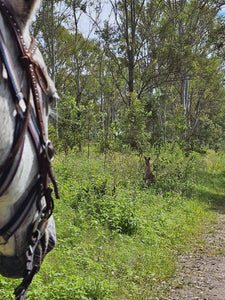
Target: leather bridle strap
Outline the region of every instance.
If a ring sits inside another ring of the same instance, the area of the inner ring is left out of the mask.
[[[43,191],[46,197],[47,206],[49,203],[49,215],[51,215],[53,207],[53,201],[51,195],[51,190],[48,186],[48,177],[50,178],[53,184],[55,192],[56,198],[59,198],[59,193],[57,183],[54,175],[52,169],[50,160],[48,158],[52,156],[53,148],[47,139],[44,126],[37,83],[37,79],[41,88],[43,89],[43,81],[46,85],[46,89],[48,89],[47,80],[41,68],[33,59],[33,55],[36,49],[36,45],[33,39],[30,48],[28,49],[24,40],[23,35],[12,14],[4,1],[5,0],[0,0],[0,5],[1,11],[7,21],[12,29],[16,38],[19,48],[21,52],[21,61],[23,66],[26,70],[27,75],[28,89],[27,87],[28,92],[26,106],[26,110],[24,124],[21,134],[18,140],[18,144],[21,143],[21,139],[23,139],[26,131],[29,117],[30,103],[30,89],[33,95],[33,100],[35,108],[37,121],[37,125],[40,132],[40,141],[43,148],[43,154],[39,157],[40,175],[43,180]],[[19,146],[15,146],[10,153],[9,157],[7,159],[0,168],[0,172],[8,167],[10,163],[13,159],[18,151]],[[46,92],[45,88],[43,92]]]
[[[19,48],[21,52],[21,62],[24,68],[26,69],[28,76],[29,81],[28,86],[28,94],[30,90],[31,87],[34,98],[35,105],[37,116],[39,129],[43,136],[43,142],[45,143],[46,136],[42,117],[41,109],[39,104],[38,103],[36,107],[36,102],[40,102],[36,79],[35,76],[35,69],[41,69],[39,65],[34,61],[32,56],[37,48],[36,45],[33,38],[32,40],[30,48],[28,49],[24,40],[23,35],[20,28],[16,22],[15,21],[13,16],[8,7],[6,7],[6,3],[2,0],[0,2],[1,10],[6,20],[9,24],[13,31],[17,41]],[[42,71],[43,70],[39,71],[41,72],[45,82],[46,83],[47,81]],[[38,109],[37,111],[37,107],[38,105]]]
[[[0,31],[0,51],[3,58],[8,75],[10,77],[10,81],[12,85],[16,99],[15,98],[16,103],[15,104],[18,111],[18,106],[19,102],[23,100],[26,104],[26,108],[23,119],[23,123],[21,131],[16,143],[15,144],[12,148],[7,158],[0,166],[0,173],[2,173],[7,170],[8,167],[10,166],[18,152],[23,142],[27,127],[28,123],[30,106],[30,98],[29,96],[26,103],[22,93],[19,80],[17,75],[16,72],[13,72],[14,67],[12,64],[12,62],[6,46],[5,43],[1,30]]]

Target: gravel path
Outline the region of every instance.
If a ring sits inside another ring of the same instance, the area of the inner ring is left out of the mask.
[[[177,300],[181,300],[185,299],[192,300],[225,300],[225,215],[223,210],[218,216],[214,225],[206,228],[204,237],[205,243],[204,247],[200,248],[193,253],[186,256],[181,256],[179,259],[179,270],[167,295],[160,299]]]

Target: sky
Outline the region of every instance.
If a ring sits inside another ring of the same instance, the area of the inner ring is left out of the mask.
[[[80,17],[79,24],[79,29],[82,34],[87,38],[88,37],[93,38],[97,36],[94,33],[93,27],[92,29],[91,27],[91,23],[89,17],[83,13],[82,13]],[[111,11],[111,7],[109,3],[109,0],[102,0],[101,3],[101,17],[99,22],[101,23],[103,21],[108,19]],[[225,5],[224,5],[221,10],[221,13],[219,13],[225,17]],[[96,15],[94,10],[92,9],[93,10],[88,12],[91,16],[95,17]]]
[[[225,5],[222,7],[221,14],[225,16]]]
[[[94,37],[94,31],[90,34],[91,29],[92,31],[91,24],[89,17],[83,13],[82,13],[81,17],[79,21],[79,28],[81,33],[86,37],[88,37],[89,34],[91,36],[89,37]],[[100,23],[109,18],[110,13],[111,11],[111,7],[108,0],[103,0],[105,1],[101,1],[101,20],[99,21]],[[86,12],[94,18],[96,17],[96,13],[95,12],[93,8],[91,12],[90,11]]]

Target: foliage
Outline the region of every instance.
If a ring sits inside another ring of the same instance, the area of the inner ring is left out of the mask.
[[[55,140],[55,144],[57,148],[64,150],[66,152],[70,149],[77,147],[81,150],[84,143],[89,143],[95,134],[95,129],[99,120],[97,111],[96,113],[94,104],[93,106],[93,101],[90,100],[85,106],[83,105],[77,106],[76,99],[68,93],[63,96],[59,104],[58,109],[60,116],[58,123],[58,138],[57,140],[54,131],[50,131],[50,136],[53,135],[52,140]]]
[[[147,133],[146,128],[146,120],[147,114],[145,110],[145,103],[137,98],[136,95],[132,94],[130,96],[131,100],[130,101],[130,105],[124,113],[121,124],[120,129],[121,134],[119,136],[118,134],[118,139],[122,146],[123,145],[130,145],[132,149],[137,149],[141,154],[142,152],[143,145],[147,144],[150,139],[151,135],[150,133]]]
[[[186,151],[203,151],[208,147],[216,149],[224,148],[224,59],[223,33],[224,29],[224,17],[220,13],[221,1],[208,1],[201,5],[196,0],[179,2],[161,1],[121,1],[113,0],[108,2],[112,6],[111,18],[104,20],[101,1],[97,1],[95,5],[93,1],[54,1],[43,1],[43,6],[34,26],[34,33],[38,35],[41,49],[45,56],[52,77],[55,82],[61,97],[60,103],[54,106],[56,118],[53,122],[58,137],[57,146],[66,151],[75,147],[81,149],[92,141],[98,142],[101,152],[128,147],[137,149],[140,154],[148,148],[148,144],[155,145],[178,142]],[[81,22],[84,17],[89,18],[91,32],[81,35]]]
[[[55,160],[54,167],[60,187],[61,199],[56,201],[54,215],[56,223],[58,240],[57,247],[46,257],[40,272],[36,275],[29,291],[27,299],[147,299],[161,297],[164,292],[163,288],[175,272],[177,256],[193,247],[201,238],[203,225],[213,220],[215,212],[211,212],[209,208],[217,208],[224,199],[225,154],[221,152],[208,151],[204,156],[194,153],[188,155],[177,145],[168,144],[163,148],[152,148],[148,150],[151,156],[152,167],[156,178],[156,184],[149,188],[145,186],[142,175],[144,163],[134,152],[124,153],[108,152],[102,155],[96,154],[93,148],[88,159],[86,151],[82,154],[70,150],[67,155],[63,153],[57,155]],[[21,280],[10,280],[0,277],[0,290],[2,299],[13,299],[12,290]]]
[[[177,256],[187,250],[198,240],[204,224],[212,220],[215,212],[208,210],[217,208],[224,199],[225,156],[223,152],[224,146],[224,34],[224,17],[217,15],[223,1],[204,1],[201,6],[198,1],[115,1],[110,1],[115,21],[101,22],[101,1],[51,1],[45,0],[33,30],[38,38],[52,77],[62,99],[52,107],[54,118],[49,128],[50,137],[56,147],[55,171],[60,184],[61,198],[55,205],[55,217],[59,245],[47,257],[28,294],[28,299],[148,299],[161,297],[164,291],[160,284],[167,281],[175,273]],[[156,179],[155,185],[147,189],[143,180],[144,155],[151,157],[151,166]],[[19,282],[0,277],[1,299],[13,299],[12,289]],[[80,21],[84,14],[88,14],[97,34],[84,36],[80,32]],[[96,18],[89,14],[90,9],[96,13]]]

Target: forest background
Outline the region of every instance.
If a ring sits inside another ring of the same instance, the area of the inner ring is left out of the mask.
[[[42,51],[50,68],[50,74],[55,82],[60,95],[60,101],[55,106],[55,113],[51,129],[54,133],[55,145],[65,151],[75,148],[81,150],[83,145],[97,143],[101,152],[109,149],[120,150],[125,147],[131,148],[142,154],[149,145],[159,145],[177,142],[188,151],[200,151],[206,147],[218,149],[224,146],[224,95],[224,60],[225,52],[224,43],[225,21],[222,13],[223,1],[185,1],[127,1],[108,1],[107,7],[110,12],[107,20],[102,19],[104,1],[49,1],[45,0],[34,27],[34,35],[38,37]],[[81,34],[79,25],[84,15],[89,18],[85,34]]]
[[[36,275],[27,295],[27,300],[46,299],[72,300],[129,299],[169,299],[168,293],[171,287],[180,288],[184,282],[174,280],[173,276],[179,270],[178,257],[197,248],[208,255],[225,255],[225,247],[219,247],[215,253],[208,253],[202,237],[205,227],[212,232],[219,212],[224,212],[225,186],[225,126],[224,122],[225,104],[224,72],[225,44],[225,19],[222,10],[225,0],[160,0],[148,1],[142,0],[96,1],[67,0],[63,1],[45,0],[33,28],[33,33],[36,37],[60,96],[59,102],[53,104],[49,130],[50,137],[55,147],[56,155],[53,166],[59,184],[61,199],[56,201],[54,213],[58,242],[56,247],[45,259],[40,272]],[[3,300],[14,299],[13,288],[17,285],[15,281],[0,277],[0,293]],[[152,169],[156,179],[154,185],[147,187],[143,179],[144,156],[150,156]],[[109,15],[105,21],[103,4],[107,2]],[[85,15],[88,22],[85,32],[80,29]]]

